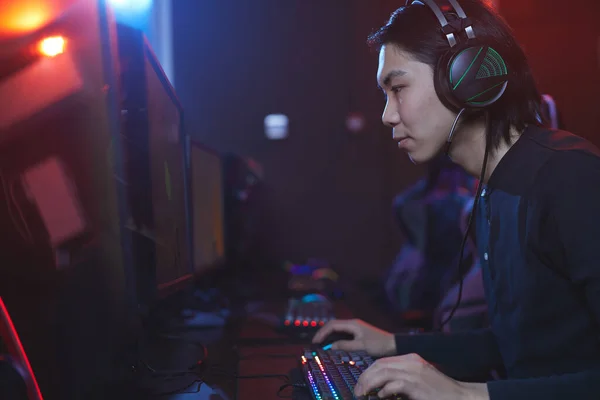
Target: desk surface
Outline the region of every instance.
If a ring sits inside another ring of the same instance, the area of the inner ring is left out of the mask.
[[[247,320],[242,326],[239,337],[239,362],[238,367],[240,376],[257,375],[274,375],[279,374],[288,375],[291,370],[298,367],[299,359],[302,348],[310,344],[310,338],[303,339],[295,339],[281,334],[265,324],[255,320]],[[292,389],[288,388],[280,393],[279,389],[288,381],[278,377],[251,379],[238,379],[238,395],[237,400],[255,400],[260,392],[260,398],[265,400],[287,398],[292,394]],[[351,314],[344,302],[334,302],[335,315],[339,318],[350,318]],[[264,342],[271,340],[271,344],[266,344],[255,346],[242,345],[247,341],[249,342],[251,338],[264,338]],[[280,307],[283,313],[283,308],[279,305],[270,305],[274,307]]]
[[[290,371],[298,366],[298,359],[302,346],[300,345],[279,345],[275,346],[265,346],[240,349],[239,375],[243,376],[280,374],[289,375]],[[274,399],[280,399],[278,393],[281,387],[289,381],[277,377],[272,378],[252,379],[240,379],[238,382],[238,400],[246,400],[257,399],[256,393],[261,393],[260,398],[265,400]],[[292,392],[292,388],[288,388],[280,393],[282,397],[289,397]]]
[[[186,388],[181,392],[159,398],[173,400],[203,399],[210,400],[264,400],[290,398],[293,388],[287,388],[277,395],[281,387],[288,382],[286,378],[291,370],[297,367],[302,348],[310,343],[310,338],[299,339],[279,333],[273,326],[258,318],[249,318],[223,329],[196,329],[178,333],[178,338],[165,338],[152,344],[152,357],[147,358],[148,365],[157,370],[185,370],[203,357],[203,348],[195,343],[202,343],[206,345],[208,355],[202,375],[204,384],[193,383],[196,377],[188,374],[169,381],[160,382],[160,393]],[[347,319],[350,315],[345,305],[336,303],[336,315]],[[267,304],[265,309],[283,315],[284,304]],[[281,375],[266,377],[252,377],[257,375]]]

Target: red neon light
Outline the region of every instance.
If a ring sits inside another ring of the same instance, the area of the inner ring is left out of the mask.
[[[20,365],[18,366],[25,370],[25,376],[23,377],[26,383],[29,398],[33,400],[43,400],[43,398],[36,379],[26,354],[7,309],[1,297],[0,298],[0,336],[5,340],[9,353]]]

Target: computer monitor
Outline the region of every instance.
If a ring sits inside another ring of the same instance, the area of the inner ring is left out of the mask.
[[[159,296],[170,293],[190,281],[192,274],[188,250],[189,249],[187,220],[188,214],[185,155],[185,139],[183,134],[182,109],[173,89],[146,41],[146,51],[145,66],[147,88],[149,128],[150,165],[152,180],[152,201],[154,213],[154,235],[156,239],[156,268]]]
[[[119,50],[121,70],[123,129],[126,145],[128,179],[131,183],[129,190],[129,201],[132,205],[130,227],[133,233],[133,256],[135,260],[139,303],[149,311],[160,303],[162,299],[178,291],[193,281],[190,246],[188,169],[186,163],[186,141],[183,131],[183,111],[172,86],[169,82],[142,31],[123,25],[118,25]]]
[[[0,208],[0,293],[10,313],[44,397],[48,399],[109,398],[108,391],[130,368],[132,360],[127,357],[135,334],[135,286],[127,227],[128,206],[125,195],[128,185],[124,172],[119,121],[115,26],[105,6],[105,0],[68,2],[71,6],[60,11],[61,19],[44,21],[44,28],[17,37],[0,47],[5,67],[9,61],[14,68],[3,69],[0,78],[0,203],[5,206]]]
[[[224,189],[223,164],[222,159],[218,153],[195,141],[191,141],[190,151],[191,171],[190,177],[191,181],[193,226],[192,231],[194,258],[194,274],[201,275],[210,269],[218,266],[224,262],[225,256],[224,200]]]

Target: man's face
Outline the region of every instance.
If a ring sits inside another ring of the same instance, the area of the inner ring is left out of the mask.
[[[398,143],[399,148],[404,149],[414,163],[421,163],[429,161],[439,153],[445,144],[451,127],[456,115],[442,104],[436,93],[433,80],[433,70],[429,65],[414,60],[406,53],[396,46],[389,44],[383,46],[380,51],[377,77],[379,85],[385,93],[387,100],[382,119],[384,124],[393,128],[393,137]]]

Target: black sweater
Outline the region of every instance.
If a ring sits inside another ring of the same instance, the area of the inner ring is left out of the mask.
[[[506,380],[487,382],[491,400],[546,399],[600,399],[600,151],[583,139],[566,132],[530,127],[500,161],[483,192],[476,213],[477,241],[482,267],[491,324],[490,329],[460,334],[432,334],[396,337],[398,354],[417,353],[431,362],[441,365],[444,371],[456,377],[478,374],[487,369],[505,367],[508,376]]]

